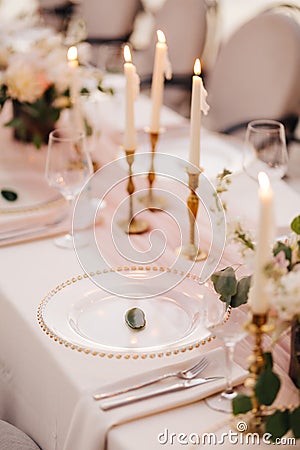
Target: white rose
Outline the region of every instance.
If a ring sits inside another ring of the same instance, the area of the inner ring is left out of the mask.
[[[54,84],[58,93],[63,93],[66,89],[70,87],[71,83],[72,76],[72,72],[69,67],[67,61],[67,57],[66,50],[60,48],[55,50],[48,54],[44,61],[45,70],[47,70],[47,74],[52,83]]]
[[[269,281],[267,285],[267,289],[270,294],[270,298],[273,305],[277,310],[279,315],[282,320],[290,320],[296,315],[300,314],[300,271],[291,271],[286,275],[281,278],[278,282],[273,281]]]
[[[32,60],[25,60],[22,58],[12,58],[4,76],[4,81],[8,88],[8,94],[11,98],[19,100],[21,102],[27,102],[32,103],[42,96],[45,91],[49,86],[49,81],[43,71],[37,66],[33,64]]]

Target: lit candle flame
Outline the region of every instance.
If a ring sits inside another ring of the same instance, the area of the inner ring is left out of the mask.
[[[270,182],[269,178],[265,172],[259,172],[258,177],[259,184],[261,189],[265,192],[269,190],[270,186]]]
[[[126,63],[130,63],[132,62],[131,53],[129,45],[126,44],[124,47],[124,58]]]
[[[72,62],[77,61],[78,57],[78,53],[77,48],[76,46],[71,46],[68,50],[67,54],[67,58],[69,62]]]
[[[159,42],[162,43],[166,43],[166,38],[164,34],[161,30],[157,30],[157,37]]]
[[[198,76],[200,76],[201,72],[201,65],[200,60],[198,57],[195,61],[194,68],[194,74]]]

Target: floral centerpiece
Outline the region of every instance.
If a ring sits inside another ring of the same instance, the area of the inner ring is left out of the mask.
[[[276,241],[273,247],[272,257],[264,269],[267,276],[267,285],[271,306],[270,315],[276,323],[272,342],[273,346],[287,328],[291,328],[291,350],[289,374],[295,385],[300,389],[300,215],[291,222],[290,234]],[[220,299],[235,307],[247,302],[251,286],[251,275],[242,278],[237,281],[236,272],[232,267],[227,267],[211,276],[216,292],[220,294]],[[282,436],[291,430],[296,439],[300,438],[300,406],[290,408],[273,409],[273,413],[266,416],[265,431],[270,433],[274,439]],[[273,364],[271,351],[264,353],[264,368],[257,380],[254,389],[255,395],[260,404],[268,407],[272,405],[278,393],[281,383],[279,378],[273,371]],[[253,263],[255,251],[255,241],[248,230],[239,222],[232,222],[229,226],[229,241],[238,244],[242,259],[249,268],[253,267]],[[240,394],[233,400],[233,414],[244,414],[249,412],[253,409],[251,396]]]
[[[100,73],[81,63],[87,59],[86,54],[87,44],[83,43],[77,46],[78,52],[79,66],[74,69],[67,61],[67,48],[64,44],[63,37],[52,32],[38,40],[34,41],[26,50],[7,47],[0,49],[0,53],[5,56],[0,62],[2,69],[0,73],[0,112],[8,100],[13,104],[12,117],[5,125],[14,128],[14,135],[17,139],[28,142],[32,142],[38,147],[47,140],[48,134],[54,127],[62,111],[67,108],[72,108],[74,104],[74,96],[100,87],[101,79]]]
[[[290,234],[276,241],[273,247],[273,254],[272,258],[265,268],[268,280],[267,283],[267,290],[273,310],[280,322],[280,326],[277,330],[277,335],[285,329],[295,319],[300,320],[300,216],[298,216],[291,222],[290,229]],[[243,261],[251,268],[253,264],[255,249],[255,242],[249,231],[239,222],[230,223],[230,233],[229,240],[239,245],[239,248]]]
[[[285,332],[290,330],[291,342],[289,375],[300,393],[300,214],[291,221],[289,233],[276,240],[273,245],[269,260],[263,269],[266,276],[266,290],[269,294],[270,304],[269,316],[271,325],[275,324],[271,337],[271,347],[263,353],[260,367],[254,378],[249,377],[248,394],[240,393],[232,401],[233,414],[240,420],[240,414],[250,427],[254,424],[253,431],[258,432],[269,433],[273,441],[289,432],[293,435],[292,440],[296,445],[296,439],[300,439],[300,404],[277,408],[273,405],[281,385],[281,381],[278,375],[273,370],[272,348]],[[255,258],[256,242],[252,234],[242,222],[228,219],[227,224],[227,245],[233,244],[238,250],[240,257],[237,265],[227,267],[214,273],[211,278],[215,290],[219,295],[220,300],[232,308],[238,307],[247,302],[252,290],[251,284]],[[216,191],[220,196],[229,189],[231,171],[224,170],[216,179]],[[256,348],[250,358],[250,372],[253,372],[258,350],[258,341],[256,341]],[[238,278],[237,273],[241,267],[247,270],[248,275]],[[227,212],[227,205],[223,203],[223,207]]]

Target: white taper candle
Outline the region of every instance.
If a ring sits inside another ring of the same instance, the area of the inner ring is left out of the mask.
[[[154,66],[152,79],[151,92],[152,106],[150,126],[150,132],[158,133],[160,126],[160,113],[163,100],[164,83],[166,67],[167,55],[167,46],[165,37],[164,33],[160,30],[157,31],[158,42],[156,43],[155,54]]]
[[[200,158],[200,140],[201,118],[201,102],[202,80],[200,76],[201,71],[201,67],[200,60],[197,58],[195,62],[194,69],[194,74],[192,78],[192,94],[191,98],[190,129],[190,143],[189,162],[198,168],[199,168]],[[188,169],[192,172],[198,170],[191,167]]]
[[[124,142],[124,146],[125,150],[136,150],[136,135],[134,119],[134,104],[136,97],[138,89],[139,78],[136,72],[136,68],[132,62],[130,49],[128,45],[124,45],[124,57],[125,61],[124,66],[124,72],[126,80],[125,105],[125,123]]]
[[[265,271],[266,266],[272,257],[272,247],[274,236],[273,198],[273,194],[268,176],[264,172],[260,172],[258,176],[259,182],[259,212],[258,233],[255,252],[255,262],[252,287],[250,293],[249,303],[253,314],[263,314],[267,312],[269,308],[269,296],[266,290],[266,285],[267,277]]]

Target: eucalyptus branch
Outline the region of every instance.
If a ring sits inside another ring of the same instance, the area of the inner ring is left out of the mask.
[[[215,196],[217,209],[219,209],[218,196],[228,191],[228,188],[231,183],[230,175],[233,173],[227,169],[224,169],[221,173],[217,174],[216,179],[216,183],[214,195]],[[224,210],[227,211],[227,206],[226,202],[222,200],[222,205]]]

